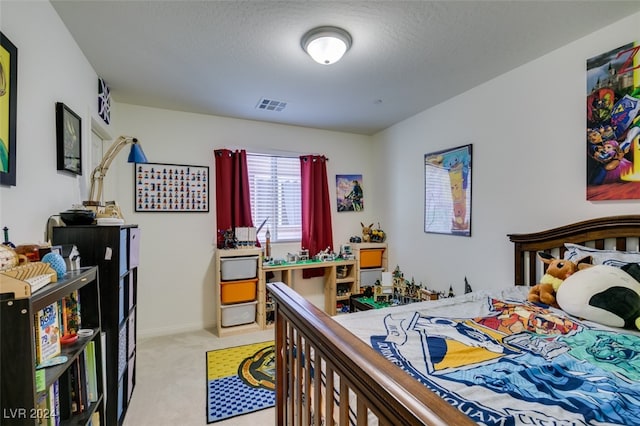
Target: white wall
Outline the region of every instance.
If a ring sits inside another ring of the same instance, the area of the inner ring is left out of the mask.
[[[18,48],[17,187],[0,187],[0,226],[9,226],[11,240],[18,245],[43,241],[47,218],[86,199],[91,156],[89,138],[92,119],[115,138],[120,135],[131,135],[139,138],[150,161],[209,166],[213,176],[213,150],[221,147],[287,151],[303,153],[320,153],[329,156],[328,175],[330,190],[335,187],[335,174],[363,173],[366,202],[374,203],[379,193],[366,189],[374,173],[368,137],[303,128],[184,113],[112,103],[112,125],[107,126],[97,118],[97,75],[48,1],[2,1],[0,8],[0,29]],[[139,274],[139,332],[141,336],[210,327],[214,324],[213,285],[213,259],[215,236],[215,193],[211,193],[212,200],[209,214],[133,213],[133,169],[126,161],[126,153],[121,153],[112,164],[105,182],[105,199],[115,199],[121,204],[127,223],[139,223],[142,232],[141,263]],[[79,177],[56,171],[55,102],[64,102],[83,119],[83,176]],[[367,208],[361,213],[333,213],[334,241],[336,246],[360,231],[360,222],[378,221],[373,209]],[[322,305],[321,281],[317,279],[298,287],[302,293],[308,295],[315,303]],[[300,248],[295,246],[274,246],[274,254],[279,256]],[[336,211],[334,198],[331,211]]]
[[[133,166],[125,162],[126,154],[113,163],[106,181],[105,200],[115,198],[119,202],[128,223],[137,223],[141,229],[141,264],[138,283],[139,332],[143,335],[159,334],[211,326],[215,321],[214,296],[215,211],[215,190],[210,191],[210,213],[167,213],[135,212],[133,205]],[[150,162],[209,166],[212,175],[210,186],[215,189],[215,175],[213,151],[218,148],[243,148],[251,150],[303,153],[320,153],[329,157],[328,178],[330,191],[335,191],[335,174],[362,173],[366,202],[374,203],[379,194],[367,188],[374,171],[368,150],[370,138],[364,136],[258,122],[163,110],[117,103],[112,114],[116,134],[131,135],[139,139]],[[335,196],[331,199],[333,215],[334,243],[337,248],[352,235],[360,235],[360,221],[374,221],[373,210],[368,208],[358,213],[337,213]],[[301,281],[296,288],[319,306],[323,306],[322,279]],[[297,245],[273,246],[274,256],[284,256],[288,251],[296,252],[301,248]]]
[[[86,197],[86,184],[89,171],[89,144],[83,143],[83,177],[56,170],[55,102],[63,102],[82,118],[83,138],[87,141],[91,126],[91,117],[97,117],[97,75],[82,53],[55,11],[48,1],[2,1],[0,7],[0,30],[18,48],[17,150],[16,187],[0,186],[0,228],[5,226],[9,228],[10,239],[15,243],[33,243],[43,241],[46,222],[49,216],[69,208]]]
[[[106,127],[111,136],[131,135],[139,138],[151,162],[208,165],[214,174],[212,150],[223,147],[321,153],[328,156],[330,189],[336,174],[363,173],[366,204],[364,212],[333,214],[335,245],[360,232],[360,223],[380,222],[388,234],[390,266],[399,265],[406,275],[443,291],[451,285],[460,294],[466,275],[474,289],[509,286],[512,279],[512,248],[505,234],[539,230],[590,217],[638,212],[639,201],[593,203],[585,201],[585,59],[640,38],[640,14],[636,14],[411,118],[371,138],[356,135],[147,108],[113,102],[112,125]],[[91,119],[97,117],[97,75],[79,49],[48,1],[3,1],[0,5],[0,29],[19,48],[17,187],[0,187],[0,226],[8,226],[14,243],[40,242],[47,218],[85,199],[90,154],[88,141]],[[127,222],[140,224],[142,235],[138,320],[140,336],[212,326],[214,321],[213,270],[215,203],[212,199],[209,213],[133,213],[133,172],[124,152],[113,163],[106,180],[105,199],[116,199],[122,206]],[[425,153],[473,142],[473,225],[471,238],[423,233],[423,157]],[[67,104],[83,118],[84,175],[80,178],[56,171],[55,117],[54,105],[58,100]],[[319,303],[319,289],[299,289]],[[282,255],[294,248],[277,247]]]
[[[513,249],[506,234],[533,232],[588,218],[610,215],[639,213],[639,201],[586,202],[585,116],[586,92],[586,59],[633,41],[640,41],[640,14],[636,14],[607,27],[400,123],[374,136],[378,168],[388,171],[376,184],[386,195],[379,207],[389,236],[390,266],[399,265],[405,275],[438,290],[447,290],[451,284],[456,294],[463,293],[465,275],[474,289],[504,287],[513,283]],[[472,237],[465,237],[424,233],[423,219],[424,211],[424,154],[469,143],[473,143],[472,187]]]

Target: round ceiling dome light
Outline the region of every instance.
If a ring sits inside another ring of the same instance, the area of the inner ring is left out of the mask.
[[[305,52],[307,52],[312,59],[317,62],[324,65],[329,65],[338,62],[349,48],[351,47],[352,41],[350,34],[346,31],[340,28],[329,26],[325,26],[315,28],[307,32],[302,38],[301,45]]]

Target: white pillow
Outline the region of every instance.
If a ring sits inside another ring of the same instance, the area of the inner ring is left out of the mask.
[[[561,309],[572,315],[612,327],[625,327],[633,329],[640,328],[640,283],[622,269],[605,265],[597,265],[577,272],[565,279],[559,288],[556,295],[557,302]]]
[[[620,268],[628,263],[640,263],[640,252],[630,251],[604,250],[600,250],[572,243],[565,243],[566,250],[564,257],[565,260],[570,260],[575,262],[587,256],[592,256],[592,265],[608,265]]]

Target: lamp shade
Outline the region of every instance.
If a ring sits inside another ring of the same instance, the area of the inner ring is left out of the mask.
[[[130,152],[127,161],[130,163],[146,163],[148,162],[147,158],[142,149],[140,145],[136,142],[135,142],[133,143],[132,143]]]
[[[346,52],[351,46],[352,40],[350,34],[346,31],[340,28],[334,27],[319,27],[311,30],[304,35],[301,41],[301,45],[314,61],[324,65],[329,65],[339,61]]]

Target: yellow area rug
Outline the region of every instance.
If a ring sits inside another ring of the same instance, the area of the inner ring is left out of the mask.
[[[275,403],[275,349],[273,341],[264,342],[210,351],[206,352],[207,378],[207,424],[268,408],[273,407]]]

